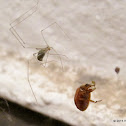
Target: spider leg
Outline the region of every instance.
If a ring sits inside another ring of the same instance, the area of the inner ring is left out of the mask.
[[[32,92],[35,99],[38,104],[37,99],[35,95],[32,87],[30,82],[29,73],[30,75],[29,68],[29,60],[28,62],[28,66],[27,69],[28,67],[27,72],[27,76],[28,82]]]
[[[25,42],[20,36],[17,32],[15,28],[16,26],[25,20],[29,17],[34,13],[37,11],[38,7],[39,0],[37,0],[37,3],[30,9],[24,13],[22,15],[12,22],[10,24],[11,28],[10,26],[10,31],[15,37],[22,46],[24,48],[28,48],[23,45],[26,44]],[[31,11],[33,10],[33,12],[31,12],[28,16],[27,14]]]
[[[59,57],[61,64],[62,70],[63,72],[63,65],[62,60],[60,55],[56,55]],[[53,48],[52,48],[56,54],[58,54],[56,50]]]
[[[47,60],[49,55],[49,50],[47,53],[47,57],[45,62],[45,66],[43,67],[46,67]]]
[[[44,36],[43,31],[47,29],[48,28],[53,25],[57,25],[64,34],[66,36],[67,36],[68,39],[70,39],[68,36],[61,27],[57,22],[54,22],[52,23],[48,26],[41,30],[41,34],[47,46],[49,46]]]
[[[60,29],[65,35],[65,37],[66,35],[68,39],[69,37],[67,35],[57,22],[53,22],[53,23],[41,30],[41,34],[43,38],[43,39],[45,42],[47,46],[49,46],[44,36],[43,31],[52,26],[53,25],[57,25]],[[61,55],[57,53],[57,51],[53,48],[51,47],[54,51],[56,54],[49,54],[52,55],[57,55],[59,58],[61,63],[62,71],[63,69],[63,65],[62,61],[61,56],[65,56],[66,57],[65,55]]]
[[[47,61],[46,64],[52,62],[57,62],[59,61],[52,60],[51,61]],[[39,64],[43,66],[43,64],[45,64],[45,62],[43,62],[43,63]],[[45,67],[46,66],[44,66],[44,67]]]
[[[58,55],[63,56],[67,58],[69,58],[65,55],[59,54],[50,54],[49,52],[49,55]]]

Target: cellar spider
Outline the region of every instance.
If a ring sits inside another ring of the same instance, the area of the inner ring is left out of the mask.
[[[68,39],[69,37],[67,35],[57,22],[54,22],[40,31],[43,39],[46,45],[45,49],[44,47],[41,47],[37,48],[33,47],[29,47],[25,45],[27,44],[25,42],[20,36],[17,32],[15,28],[16,28],[16,26],[25,20],[29,17],[33,15],[37,10],[38,8],[39,0],[37,0],[37,3],[30,9],[24,13],[19,17],[12,22],[10,24],[11,28],[10,26],[10,30],[11,32],[21,45],[23,48],[36,48],[34,49],[38,50],[37,52],[32,55],[37,59],[37,61],[41,62],[40,64],[45,67],[46,65],[46,63],[50,62],[54,62],[52,61],[47,61],[49,55],[54,55],[58,56],[59,59],[61,63],[62,71],[63,69],[63,65],[62,61],[61,56],[63,56],[67,58],[66,56],[58,53],[54,48],[49,46],[45,38],[43,33],[44,31],[45,30],[53,25],[55,25],[62,31],[65,36],[67,36]],[[30,86],[31,89],[37,103],[37,98],[36,98],[31,85],[30,83],[29,74],[29,65],[30,59],[28,62],[28,68],[27,72],[28,70],[27,74],[28,82]],[[46,59],[44,63],[43,61],[44,56],[45,58],[45,54],[47,54],[47,58]],[[51,49],[54,53],[55,54],[51,54],[50,51]]]

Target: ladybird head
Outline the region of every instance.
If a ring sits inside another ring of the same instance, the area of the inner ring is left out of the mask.
[[[80,88],[82,90],[87,90],[93,85],[89,84],[84,84],[86,85],[81,85]]]
[[[85,85],[81,85],[80,88],[82,90],[88,90],[96,87],[95,86],[94,84],[83,84]]]

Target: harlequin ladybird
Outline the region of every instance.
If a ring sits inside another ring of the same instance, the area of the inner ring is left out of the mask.
[[[94,101],[90,99],[91,95],[90,93],[94,91],[96,89],[95,84],[94,80],[93,82],[92,80],[92,84],[88,84],[82,85],[77,89],[75,94],[74,101],[77,108],[81,111],[85,111],[87,108],[89,104],[89,102],[90,102],[96,103],[101,101],[103,100]]]

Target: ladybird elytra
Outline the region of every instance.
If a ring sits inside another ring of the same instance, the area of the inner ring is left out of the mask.
[[[84,84],[82,85],[78,88],[77,89],[75,94],[74,101],[76,106],[80,111],[84,111],[88,108],[89,102],[91,102],[96,103],[101,101],[102,100],[96,101],[94,101],[90,99],[91,97],[91,92],[95,90],[96,89],[95,84],[94,80],[93,82],[92,80],[92,84]]]

